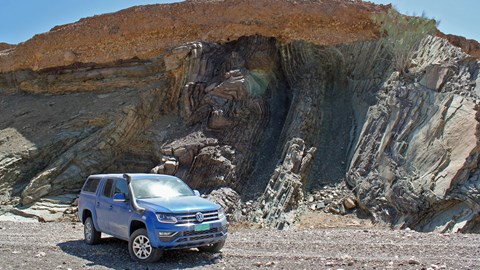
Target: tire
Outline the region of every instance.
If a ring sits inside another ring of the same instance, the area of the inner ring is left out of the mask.
[[[128,244],[129,253],[132,259],[138,262],[151,263],[155,262],[159,260],[163,254],[163,250],[157,249],[151,246],[151,242],[148,236],[147,230],[142,228],[135,231],[130,237]]]
[[[93,221],[91,217],[89,217],[85,220],[84,227],[84,239],[86,243],[90,245],[94,245],[100,242],[101,236],[101,232],[97,231],[95,228]]]
[[[221,240],[221,241],[214,244],[209,245],[205,246],[198,247],[199,250],[203,252],[220,252],[222,248],[223,248],[225,244],[225,240]]]

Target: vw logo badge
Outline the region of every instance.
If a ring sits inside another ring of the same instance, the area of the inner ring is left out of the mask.
[[[198,222],[202,222],[204,221],[204,217],[203,213],[199,212],[198,211],[195,215],[196,219]]]

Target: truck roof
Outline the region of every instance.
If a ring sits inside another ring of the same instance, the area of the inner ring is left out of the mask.
[[[88,177],[88,178],[93,177],[97,177],[101,178],[108,177],[120,178],[124,178],[123,176],[124,174],[128,174],[132,179],[148,177],[155,176],[160,176],[166,178],[173,178],[177,179],[177,177],[170,175],[161,174],[147,173],[110,173],[106,174],[93,174]]]

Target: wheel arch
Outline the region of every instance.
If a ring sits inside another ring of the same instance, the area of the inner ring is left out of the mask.
[[[142,221],[136,220],[132,220],[130,224],[129,234],[129,238],[136,230],[143,228],[147,230],[148,231],[146,224]]]
[[[91,217],[94,222],[96,220],[93,220],[93,216],[92,212],[88,209],[84,209],[82,213],[81,220],[82,224],[85,224],[86,219],[89,217]]]

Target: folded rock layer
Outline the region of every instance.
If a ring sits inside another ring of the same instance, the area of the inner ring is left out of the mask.
[[[7,203],[18,197],[25,206],[45,196],[78,192],[88,174],[104,172],[148,172],[174,174],[184,179],[191,187],[207,192],[214,190],[215,198],[234,210],[237,198],[257,200],[254,220],[275,228],[287,228],[295,218],[288,214],[303,200],[303,192],[345,181],[356,197],[356,205],[372,213],[375,219],[424,231],[478,231],[480,202],[478,108],[480,93],[480,63],[441,37],[428,37],[423,41],[408,73],[400,74],[392,69],[391,53],[376,36],[376,29],[370,18],[375,13],[385,11],[386,7],[354,1],[236,1],[190,1],[178,4],[137,7],[115,13],[85,19],[73,24],[57,27],[26,42],[0,51],[0,201]]]

